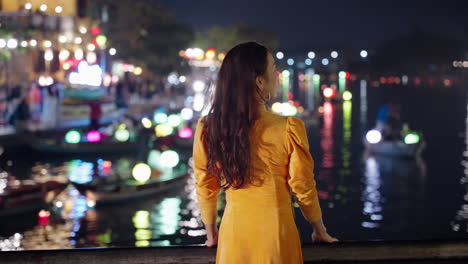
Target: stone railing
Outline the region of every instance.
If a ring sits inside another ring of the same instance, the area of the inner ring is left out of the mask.
[[[304,245],[303,252],[305,263],[355,263],[363,261],[367,263],[396,263],[422,263],[431,259],[430,263],[440,263],[436,261],[445,261],[442,263],[468,263],[468,240],[466,241],[420,241],[368,242],[342,242],[334,244],[326,244]],[[77,263],[95,264],[99,263],[128,264],[134,263],[143,264],[163,264],[185,263],[190,264],[215,263],[216,249],[199,246],[186,246],[180,247],[138,248],[83,249],[67,250],[33,251],[18,251],[0,252],[0,264],[24,264],[37,263],[60,264],[64,263],[71,264]]]

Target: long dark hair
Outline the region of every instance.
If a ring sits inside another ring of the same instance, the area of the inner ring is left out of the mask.
[[[204,120],[204,128],[202,138],[207,150],[207,173],[216,176],[221,184],[226,189],[230,188],[239,189],[252,182],[252,176],[250,170],[250,144],[249,137],[251,128],[259,116],[259,103],[258,98],[263,98],[256,83],[256,77],[264,75],[268,64],[268,48],[254,42],[248,42],[236,46],[227,53],[224,59],[217,78],[212,105],[208,114]]]

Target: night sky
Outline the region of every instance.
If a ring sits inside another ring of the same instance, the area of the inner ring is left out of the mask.
[[[415,27],[420,27],[425,30],[439,32],[461,38],[465,28],[468,27],[468,5],[467,0],[445,0],[441,1],[425,0],[394,0],[390,1],[378,0],[311,0],[307,1],[287,0],[283,1],[273,0],[200,0],[196,1],[182,0],[154,0],[163,6],[172,9],[178,19],[195,27],[195,29],[201,30],[213,25],[227,25],[244,23],[258,26],[269,29],[277,33],[280,39],[280,48],[284,50],[297,51],[312,48],[374,48],[384,41],[406,32]]]

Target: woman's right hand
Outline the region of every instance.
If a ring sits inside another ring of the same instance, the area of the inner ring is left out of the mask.
[[[312,241],[315,243],[319,242],[330,243],[338,242],[339,240],[336,238],[331,236],[326,232],[318,232],[314,231],[312,234]]]
[[[331,243],[338,242],[338,239],[335,238],[331,236],[327,233],[327,229],[325,227],[323,223],[323,221],[321,218],[315,222],[312,223],[313,229],[314,230],[312,234],[312,240],[314,243],[318,242]]]

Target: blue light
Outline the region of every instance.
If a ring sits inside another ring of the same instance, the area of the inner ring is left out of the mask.
[[[290,58],[287,60],[287,64],[290,66],[294,65],[294,59]]]
[[[322,59],[322,63],[325,67],[326,66],[329,64],[329,60],[327,58],[323,58],[325,59]]]
[[[306,59],[305,62],[306,65],[311,65],[312,64],[312,60],[310,59]]]

